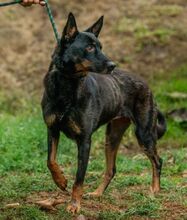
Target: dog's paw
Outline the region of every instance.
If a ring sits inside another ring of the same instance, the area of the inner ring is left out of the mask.
[[[70,213],[75,214],[79,212],[80,211],[80,207],[81,207],[79,202],[72,201],[74,202],[70,202],[70,203],[67,207],[67,211]]]
[[[150,190],[151,194],[153,194],[154,195],[159,193],[160,191],[160,187],[156,186],[155,187],[151,186],[150,185]]]

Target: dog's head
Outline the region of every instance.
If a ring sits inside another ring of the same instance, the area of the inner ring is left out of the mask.
[[[103,16],[98,19],[92,26],[83,32],[79,32],[76,23],[74,15],[70,13],[65,27],[63,31],[60,45],[58,49],[58,57],[62,66],[70,72],[75,75],[85,75],[89,71],[99,73],[109,73],[115,68],[115,64],[108,58],[103,54],[101,44],[98,39],[99,34],[103,25]]]

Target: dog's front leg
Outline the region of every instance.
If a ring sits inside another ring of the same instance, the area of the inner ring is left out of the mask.
[[[52,175],[53,179],[56,184],[61,190],[65,190],[67,185],[67,181],[63,174],[63,173],[56,161],[56,156],[58,144],[59,140],[60,132],[57,128],[48,128],[48,159],[47,164],[50,171]]]
[[[82,200],[83,188],[83,184],[86,171],[88,162],[90,149],[91,143],[91,139],[90,137],[88,138],[83,138],[82,140],[78,140],[77,142],[78,148],[78,167],[75,180],[72,191],[72,196],[71,201],[67,208],[68,211],[74,214],[75,213],[79,212],[80,208],[81,198]]]

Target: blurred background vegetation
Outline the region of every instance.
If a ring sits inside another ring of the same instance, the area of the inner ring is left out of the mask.
[[[187,187],[186,173],[187,167],[187,87],[187,0],[181,0],[62,0],[49,0],[60,34],[63,30],[69,11],[73,12],[76,17],[79,30],[84,30],[98,19],[101,15],[105,16],[104,26],[100,36],[104,52],[116,62],[118,67],[126,69],[146,79],[153,91],[156,100],[160,108],[168,118],[168,131],[164,137],[159,143],[160,150],[165,160],[165,166],[163,184],[164,191],[157,201],[143,196],[138,191],[144,190],[144,186],[150,181],[146,172],[150,165],[144,161],[144,157],[139,155],[132,160],[127,157],[138,153],[132,127],[124,137],[118,163],[120,173],[117,181],[111,187],[111,194],[98,201],[94,201],[94,206],[87,203],[86,215],[91,216],[91,219],[125,219],[134,215],[134,219],[144,219],[144,216],[163,219],[166,215],[168,219],[177,219],[181,213],[187,215],[186,201]],[[4,204],[17,200],[21,202],[28,200],[28,196],[34,192],[57,190],[49,176],[45,163],[46,154],[45,127],[42,120],[40,109],[40,101],[43,89],[43,78],[48,69],[52,53],[56,45],[50,22],[44,8],[35,5],[27,8],[18,5],[0,9],[0,162],[1,187],[0,199]],[[104,133],[102,127],[95,136],[87,183],[90,188],[95,188],[97,184],[95,177],[99,177],[104,167],[103,158],[100,153],[104,143]],[[63,209],[54,217],[42,213],[36,208],[26,206],[18,211],[4,212],[2,219],[8,216],[18,216],[14,219],[34,219],[36,215],[38,219],[67,219],[71,217],[65,215]],[[72,176],[70,165],[75,167],[76,163],[72,161],[72,157],[76,157],[76,150],[69,150],[71,143],[63,138],[63,160],[69,176]],[[98,215],[91,213],[89,206],[96,210],[99,205],[100,210],[106,206]],[[114,202],[119,202],[122,209],[127,208],[127,212],[122,214],[119,205],[115,207]],[[123,175],[128,172],[134,176],[127,176],[125,181]],[[126,203],[122,202],[124,194],[128,196]],[[46,182],[41,184],[41,178],[45,178]],[[131,187],[131,192],[123,187]],[[107,207],[111,210],[105,213]],[[9,177],[8,172],[14,175]],[[172,189],[173,195],[169,194]],[[143,205],[138,205],[137,201]]]

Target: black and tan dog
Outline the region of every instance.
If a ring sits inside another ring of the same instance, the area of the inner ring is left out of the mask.
[[[157,193],[160,189],[160,178],[162,162],[156,151],[156,141],[165,133],[166,127],[165,119],[154,103],[152,94],[146,83],[137,77],[115,68],[115,64],[102,53],[102,47],[97,37],[103,25],[103,16],[93,25],[84,32],[79,32],[77,28],[74,16],[70,13],[61,38],[61,45],[56,48],[54,52],[49,70],[44,79],[45,91],[43,96],[42,105],[44,119],[48,129],[48,167],[56,184],[60,189],[64,190],[67,185],[67,181],[56,161],[56,155],[60,132],[61,130],[68,137],[76,141],[78,149],[78,168],[75,181],[73,188],[71,201],[67,209],[73,213],[78,212],[80,208],[80,204],[83,192],[83,184],[89,158],[92,134],[102,125],[107,122],[105,151],[106,157],[106,170],[103,182],[91,195],[96,196],[101,196],[114,176],[116,171],[115,161],[120,142],[125,131],[132,122],[136,128],[135,134],[141,147],[152,163],[153,174],[151,190]]]

